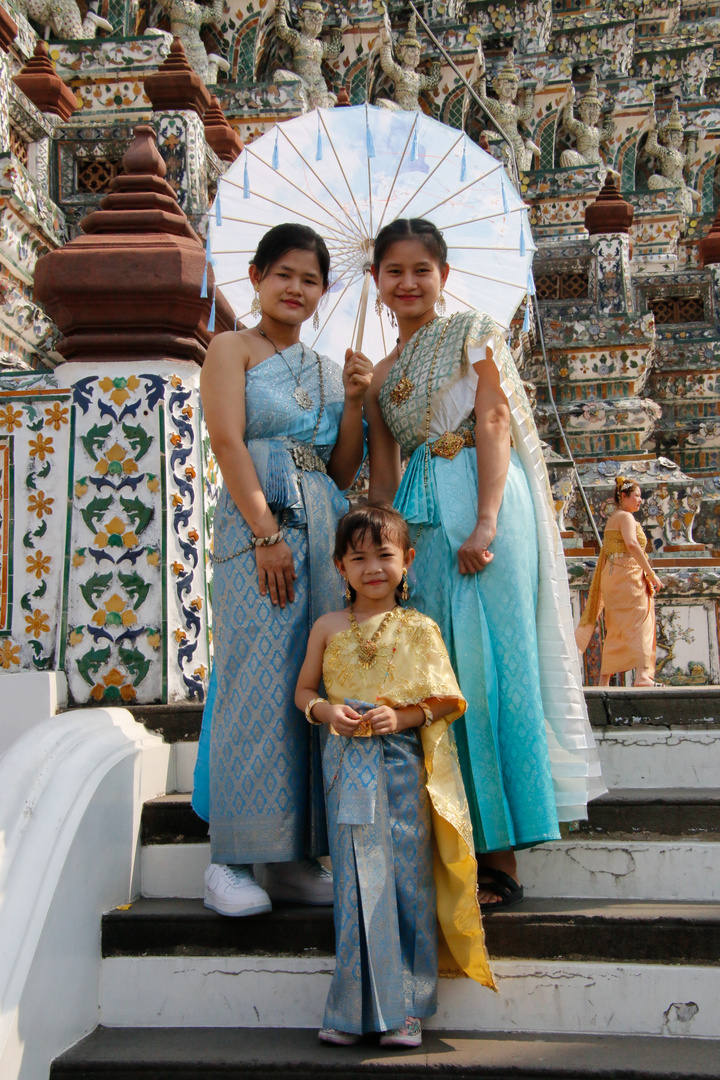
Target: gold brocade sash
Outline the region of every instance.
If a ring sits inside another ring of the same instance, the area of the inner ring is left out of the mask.
[[[473,980],[498,991],[490,967],[481,915],[477,897],[477,867],[469,811],[456,750],[450,736],[448,721],[442,719],[421,730],[426,770],[426,785],[430,798],[434,845],[433,857],[441,951],[441,970],[451,974],[461,971]],[[443,941],[447,948],[442,950]]]

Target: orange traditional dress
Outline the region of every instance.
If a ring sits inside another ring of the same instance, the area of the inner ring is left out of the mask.
[[[619,529],[605,529],[601,553],[592,579],[588,600],[575,635],[578,648],[584,652],[592,637],[596,623],[604,608],[606,634],[602,653],[601,674],[608,675],[635,669],[638,675],[644,673],[655,679],[656,633],[654,593],[641,567],[628,551]],[[647,544],[647,538],[641,526],[636,524],[638,542],[645,551]]]

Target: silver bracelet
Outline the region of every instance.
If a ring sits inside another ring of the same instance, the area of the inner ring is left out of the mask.
[[[282,527],[275,533],[267,536],[259,537],[252,537],[250,542],[253,548],[273,546],[283,540],[285,536],[285,531]]]

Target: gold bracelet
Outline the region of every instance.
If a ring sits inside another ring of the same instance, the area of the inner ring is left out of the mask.
[[[314,726],[322,726],[322,721],[315,719],[312,715],[312,710],[315,705],[322,702],[326,702],[327,699],[320,697],[316,697],[309,702],[305,709],[305,716],[307,721]]]
[[[424,702],[419,702],[418,705],[422,710],[425,716],[425,720],[423,726],[428,727],[434,722],[434,715],[430,707]]]

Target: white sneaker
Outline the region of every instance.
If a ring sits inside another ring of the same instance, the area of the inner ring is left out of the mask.
[[[263,885],[272,900],[295,902],[318,906],[333,905],[333,875],[315,859],[307,859],[297,862],[266,864]]]
[[[249,866],[240,865],[234,866],[223,864],[210,863],[206,869],[204,877],[204,905],[220,914],[228,916],[242,916],[272,911],[272,905],[269,896],[257,883]]]

